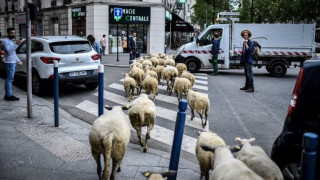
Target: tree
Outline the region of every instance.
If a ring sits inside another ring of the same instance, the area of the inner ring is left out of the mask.
[[[243,0],[241,6],[241,8],[239,9],[240,15],[239,17],[240,21],[238,22],[243,23],[249,23],[251,18],[251,4],[249,0]]]

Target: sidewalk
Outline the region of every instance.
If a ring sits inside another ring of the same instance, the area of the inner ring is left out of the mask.
[[[105,55],[102,57],[102,64],[106,66],[115,67],[121,67],[128,68],[129,66],[129,53],[119,53],[118,56],[115,52],[115,54],[111,54]],[[176,50],[169,50],[168,49],[167,54],[175,54],[176,52]],[[148,54],[141,54],[141,56],[145,56]],[[117,61],[118,60],[120,61]]]
[[[11,102],[3,100],[4,92],[0,91],[0,179],[98,179],[96,172],[96,164],[91,154],[88,139],[88,135],[91,127],[92,126],[72,116],[64,110],[59,109],[60,127],[54,127],[54,110],[53,102],[49,102],[36,96],[33,96],[33,118],[27,118],[27,93],[14,86],[13,89],[14,95],[20,98],[20,101]],[[121,165],[121,172],[116,174],[116,179],[125,180],[131,179],[138,180],[147,179],[142,176],[141,172],[149,170],[154,171],[166,171],[169,165],[170,157],[169,153],[148,148],[148,153],[143,153],[141,147],[135,144],[130,143],[127,149],[124,160]],[[199,165],[180,158],[178,174],[178,179],[189,180],[199,179],[200,175]],[[4,80],[0,78],[0,86],[4,87]]]

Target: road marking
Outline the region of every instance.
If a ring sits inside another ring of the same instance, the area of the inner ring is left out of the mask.
[[[178,109],[178,107],[177,106],[177,111],[175,111],[157,106],[156,105],[156,110],[157,116],[174,122],[176,121],[176,117]],[[121,105],[125,105],[129,104],[128,99],[123,96],[106,91],[104,91],[104,95],[105,99]],[[190,115],[186,115],[186,119],[185,124],[188,126],[198,129],[202,130],[203,129],[202,126],[201,119],[197,117],[193,117],[195,118],[191,121],[191,117]],[[207,121],[207,124],[204,130],[207,131],[209,130],[209,121]],[[98,96],[98,93],[94,94],[94,95]],[[91,108],[93,107],[89,107],[87,108]]]
[[[155,124],[153,129],[150,134],[151,138],[164,143],[168,145],[172,146],[174,134],[174,131],[164,128]],[[195,154],[195,148],[197,139],[191,137],[186,135],[183,135],[182,148],[182,150],[186,151],[190,153]],[[98,105],[95,103],[86,100],[75,106],[78,108],[82,110],[97,116],[98,112]],[[142,133],[144,136],[146,133],[146,127],[144,127]],[[130,123],[131,122],[129,122],[131,130],[135,131],[132,127]],[[127,119],[129,120],[128,116],[126,114]]]
[[[194,73],[194,75],[207,76],[207,74],[203,73]]]
[[[207,81],[197,80],[196,79],[195,83],[202,84],[206,84],[207,86],[208,82]]]
[[[191,88],[194,89],[199,89],[208,91],[208,87],[206,86],[196,85],[196,84]]]
[[[209,78],[204,76],[199,76],[195,75],[195,78],[198,79],[203,79],[207,80]],[[196,79],[196,81],[197,81],[197,80]]]

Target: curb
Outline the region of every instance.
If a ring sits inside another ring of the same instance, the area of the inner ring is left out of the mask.
[[[129,68],[129,65],[121,65],[107,64],[103,64],[104,66],[113,67],[125,68]]]

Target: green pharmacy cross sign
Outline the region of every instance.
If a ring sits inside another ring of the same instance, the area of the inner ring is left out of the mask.
[[[114,18],[117,22],[118,21],[121,19],[122,15],[122,8],[114,8]]]

